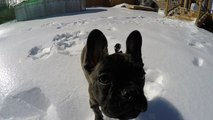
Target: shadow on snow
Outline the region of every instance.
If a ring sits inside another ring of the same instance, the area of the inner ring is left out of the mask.
[[[166,99],[159,97],[158,97],[153,100],[149,101],[149,104],[147,112],[143,113],[140,114],[136,120],[183,120],[183,118],[179,111],[168,101]]]

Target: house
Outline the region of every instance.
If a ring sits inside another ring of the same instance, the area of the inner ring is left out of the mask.
[[[213,24],[213,14],[211,13],[212,11],[212,0],[174,0],[172,1],[168,0],[166,4],[166,9],[165,11],[167,16],[173,16],[182,19],[195,21],[195,24],[199,27],[201,27],[205,25],[206,23],[207,20],[209,24],[210,22],[211,24],[211,26],[209,27],[213,28],[212,26]],[[173,4],[174,2],[176,3],[175,5]]]
[[[16,18],[19,21],[34,19],[58,14],[74,12],[79,11],[86,10],[86,1],[84,0],[11,0],[10,5],[14,6],[14,7]]]

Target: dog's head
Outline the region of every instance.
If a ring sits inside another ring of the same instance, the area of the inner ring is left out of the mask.
[[[87,74],[87,79],[89,80],[90,88],[90,92],[101,108],[104,114],[110,117],[122,119],[129,119],[137,117],[139,113],[147,110],[147,101],[143,91],[145,80],[145,72],[143,68],[144,65],[142,60],[141,53],[142,39],[141,35],[139,31],[133,31],[128,37],[126,43],[127,48],[126,53],[116,53],[109,55],[108,54],[107,42],[106,38],[102,32],[98,30],[94,30],[89,34],[85,50],[85,57],[82,64],[84,70]]]

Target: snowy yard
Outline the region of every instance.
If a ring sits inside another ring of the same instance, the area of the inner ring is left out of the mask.
[[[0,120],[94,120],[94,115],[92,111],[89,107],[88,85],[80,65],[80,54],[82,49],[86,42],[87,37],[90,31],[94,29],[100,29],[106,36],[108,40],[108,46],[110,54],[114,52],[113,46],[117,43],[121,43],[123,52],[126,49],[125,44],[127,36],[134,30],[139,30],[143,38],[142,52],[145,65],[146,75],[145,93],[149,101],[149,107],[147,112],[140,115],[134,120],[212,120],[213,114],[213,38],[213,34],[202,29],[196,27],[193,22],[182,21],[165,18],[164,16],[157,13],[151,12],[132,10],[117,7],[111,8],[105,8],[99,7],[97,8],[90,8],[86,11],[75,14],[67,14],[63,16],[59,16],[22,22],[17,22],[13,21],[0,25]],[[109,120],[115,119],[105,118]]]

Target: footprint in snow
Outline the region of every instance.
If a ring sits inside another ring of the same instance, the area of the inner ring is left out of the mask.
[[[212,46],[212,44],[207,42],[201,42],[205,45],[208,46]]]
[[[109,17],[106,18],[108,19],[114,19],[116,17],[111,16]]]
[[[41,25],[41,28],[56,27],[56,29],[61,29],[66,27],[70,24],[72,23],[61,23],[53,22],[49,22],[51,23],[46,23]]]
[[[21,92],[15,95],[10,95],[6,98],[5,99],[2,105],[1,104],[0,113],[1,117],[5,119],[17,118],[21,118],[25,119],[32,118],[32,116],[36,116],[39,118],[47,114],[48,109],[50,105],[50,101],[45,95],[40,88],[36,87],[22,92]]]
[[[189,46],[194,47],[200,49],[204,48],[204,45],[202,43],[194,41],[190,41],[188,44]]]
[[[74,22],[70,25],[85,25],[89,23],[87,20],[79,20]]]
[[[30,57],[34,60],[45,57],[48,57],[50,55],[52,47],[44,48],[41,47],[43,46],[36,46],[32,48],[29,52],[27,57]]]
[[[117,31],[117,28],[113,27],[109,28],[106,30],[111,31]]]
[[[198,67],[202,67],[204,63],[204,60],[202,58],[196,57],[195,57],[192,62],[193,62],[194,65]]]
[[[190,47],[196,48],[196,49],[205,53],[209,53],[210,52],[208,48],[209,47],[213,46],[209,43],[204,41],[202,42],[197,41],[193,40],[191,41],[189,41],[188,44]]]
[[[110,19],[115,19],[117,17],[111,16],[107,17],[101,17],[97,18],[97,20],[101,20]]]
[[[146,80],[144,90],[146,96],[148,100],[151,100],[156,97],[162,94],[164,90],[163,84],[164,76],[163,76],[161,71],[160,70],[152,69],[147,69],[146,72]]]
[[[32,29],[32,27],[28,28],[26,28],[25,31],[31,31]]]
[[[85,43],[84,40],[86,40],[87,37],[89,32],[81,31],[77,31],[72,33],[67,33],[59,34],[54,37],[50,46],[50,47],[43,48],[42,46],[36,46],[30,49],[28,55],[28,57],[32,58],[34,60],[39,59],[45,57],[49,57],[54,52],[65,55],[69,55],[70,56],[74,55],[78,55],[80,54],[83,47]]]
[[[53,39],[53,45],[57,52],[58,53],[66,55],[71,55],[69,56],[80,54],[81,51],[84,45],[84,41],[87,37],[88,36],[88,32],[80,31],[75,31],[77,32],[69,33],[65,33],[58,35],[56,35]]]

